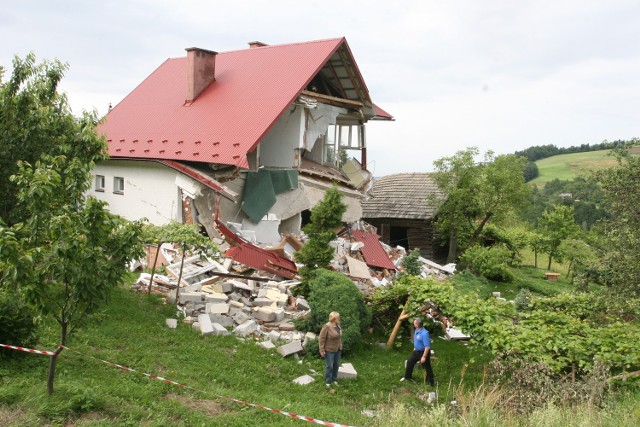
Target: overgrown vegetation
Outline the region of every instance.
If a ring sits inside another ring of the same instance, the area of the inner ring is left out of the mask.
[[[357,345],[362,335],[368,327],[371,321],[371,313],[366,305],[362,294],[349,278],[340,273],[323,269],[316,269],[311,275],[309,282],[309,293],[307,298],[311,311],[309,316],[298,324],[301,329],[319,333],[321,328],[328,320],[329,313],[335,311],[340,313],[343,336],[343,349],[345,353]],[[310,346],[306,349],[314,354],[318,353],[317,343]]]

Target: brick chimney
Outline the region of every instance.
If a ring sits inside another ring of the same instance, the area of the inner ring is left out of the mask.
[[[215,58],[218,52],[193,47],[186,49],[187,53],[187,90],[186,101],[191,102],[197,98],[203,90],[211,84],[215,79]]]
[[[251,48],[255,48],[268,46],[267,44],[257,41],[253,41],[248,43],[250,47]]]

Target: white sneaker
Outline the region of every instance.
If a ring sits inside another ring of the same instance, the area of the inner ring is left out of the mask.
[[[336,381],[335,380],[332,384],[335,386],[338,386],[338,382]]]
[[[331,386],[331,384],[327,383],[326,386],[326,388],[330,388]]]
[[[406,381],[406,378],[402,377],[400,380],[400,382]]]

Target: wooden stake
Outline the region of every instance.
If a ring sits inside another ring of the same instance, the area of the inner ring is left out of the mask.
[[[402,321],[408,318],[409,316],[404,309],[403,309],[396,323],[387,343],[386,348],[388,351],[392,347],[401,325]]]

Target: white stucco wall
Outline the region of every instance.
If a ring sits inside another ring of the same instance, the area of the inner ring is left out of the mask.
[[[269,132],[260,143],[259,158],[260,166],[291,168],[297,166],[295,158],[296,153],[296,149],[300,147],[304,132],[304,108],[300,106],[293,106],[276,122]]]
[[[167,223],[172,220],[181,221],[181,204],[178,187],[176,183],[177,171],[155,162],[126,160],[108,160],[99,164],[94,168],[92,186],[86,194],[108,203],[110,211],[131,220],[135,220],[145,217],[153,224],[160,225]],[[124,177],[124,194],[114,194],[114,177]],[[106,178],[104,192],[96,191],[95,186],[95,175],[102,175]]]

